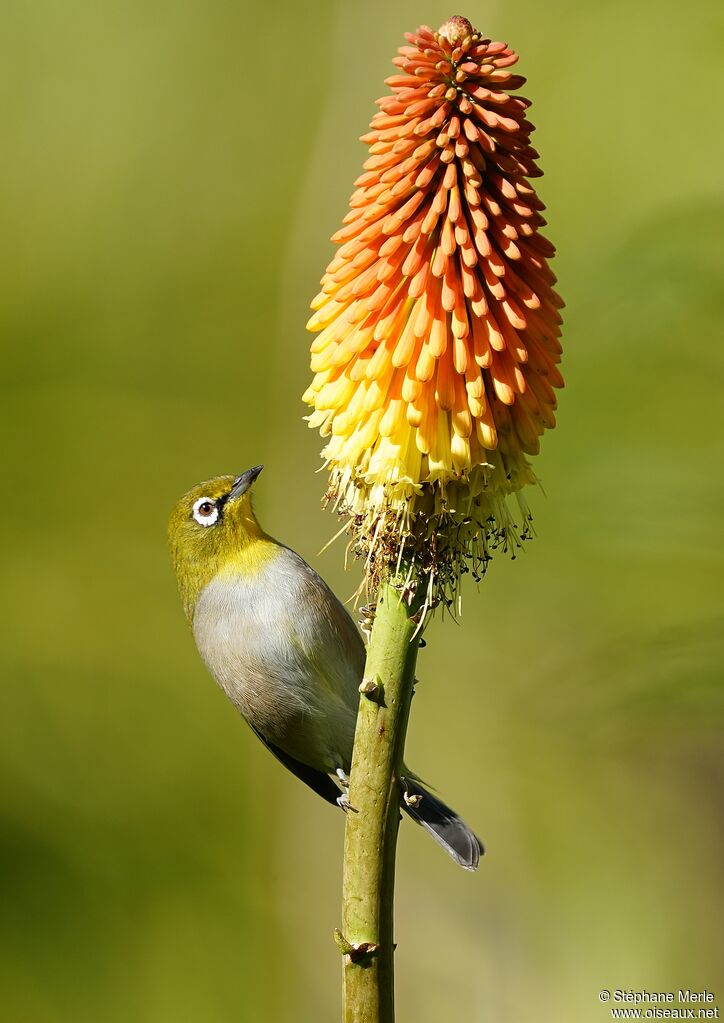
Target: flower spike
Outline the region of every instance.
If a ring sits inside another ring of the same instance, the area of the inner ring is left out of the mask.
[[[366,558],[368,580],[374,584],[405,555],[429,577],[431,598],[453,598],[468,561],[478,577],[497,546],[515,550],[530,532],[529,513],[520,491],[536,479],[527,456],[538,452],[541,433],[555,425],[556,389],[564,385],[559,370],[562,301],[553,289],[555,278],[547,263],[554,248],[541,234],[543,206],[529,181],[540,174],[530,140],[529,101],[515,94],[525,80],[509,70],[519,57],[504,43],[481,37],[466,18],[452,17],[436,32],[424,26],[409,35],[393,61],[399,71],[386,80],[389,89],[362,140],[370,150],[341,229],[332,237],[339,247],[322,280],[308,328],[317,334],[311,347],[314,378],[303,398],[313,409],[308,422],[328,439],[323,455],[330,471],[330,499],[351,524],[358,552]],[[518,516],[509,509],[507,497],[518,497]]]

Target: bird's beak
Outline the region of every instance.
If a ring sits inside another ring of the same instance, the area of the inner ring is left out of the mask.
[[[235,479],[228,500],[234,500],[240,497],[249,490],[249,489],[263,470],[263,465],[259,465],[250,469],[243,473]]]

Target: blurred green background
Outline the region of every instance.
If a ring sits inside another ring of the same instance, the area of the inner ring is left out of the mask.
[[[0,822],[0,993],[8,1023],[138,1023],[333,1020],[338,1014],[340,974],[331,930],[338,924],[343,819],[279,767],[252,737],[202,668],[184,622],[164,543],[167,511],[197,480],[265,462],[256,507],[265,526],[312,561],[344,598],[356,589],[359,571],[343,572],[343,542],[317,555],[338,525],[320,509],[319,441],[304,425],[299,397],[308,382],[306,315],[365,151],[355,139],[364,131],[403,31],[459,13],[440,3],[281,3],[265,9],[215,0],[31,1],[5,7],[0,48],[3,158],[0,167],[2,403],[5,462]],[[467,589],[462,622],[436,621],[424,651],[408,746],[409,760],[478,828],[490,851],[476,877],[460,871],[407,822],[400,841],[397,924],[399,1019],[589,1023],[609,1019],[598,989],[708,987],[724,998],[723,559],[722,140],[714,121],[723,96],[721,3],[523,1],[461,8],[485,33],[508,40],[521,53],[545,175],[541,184],[566,312],[565,390],[557,430],[546,437],[537,466],[547,494],[531,493],[539,539],[514,563],[498,557],[480,590]]]

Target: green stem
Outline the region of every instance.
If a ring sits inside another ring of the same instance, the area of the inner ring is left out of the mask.
[[[419,644],[418,627],[411,617],[420,604],[416,599],[412,607],[400,596],[404,577],[380,585],[360,699],[350,780],[349,800],[352,808],[346,816],[343,880],[343,933],[337,938],[344,955],[343,1023],[394,1023],[394,966],[393,911],[395,862],[401,795],[400,775]]]

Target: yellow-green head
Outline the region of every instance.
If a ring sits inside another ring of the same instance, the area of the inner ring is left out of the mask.
[[[168,530],[171,554],[187,619],[192,620],[198,598],[208,583],[220,573],[254,574],[267,560],[277,545],[261,528],[252,509],[251,487],[264,466],[257,466],[237,476],[220,476],[196,485],[181,498],[170,516]]]

